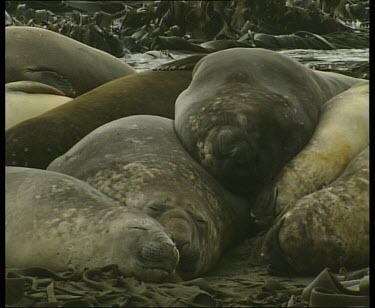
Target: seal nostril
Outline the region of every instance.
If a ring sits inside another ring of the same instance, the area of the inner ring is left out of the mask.
[[[224,127],[218,132],[217,137],[217,147],[219,148],[214,148],[221,152],[225,152],[225,150],[229,148],[233,143],[234,135],[232,131],[229,127]]]
[[[150,242],[144,245],[143,245],[139,251],[139,256],[140,256],[142,260],[147,261],[153,262],[162,261],[170,259],[175,259],[179,257],[179,254],[175,245],[155,242]]]
[[[243,164],[248,160],[248,156],[250,152],[250,146],[248,142],[243,138],[243,133],[241,134],[238,127],[223,126],[218,132],[216,138],[216,142],[213,143],[213,150],[214,154],[220,157],[225,157],[230,160],[234,164]]]

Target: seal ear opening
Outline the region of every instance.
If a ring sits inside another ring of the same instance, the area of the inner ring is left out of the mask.
[[[293,266],[293,262],[286,256],[282,249],[280,245],[279,238],[279,231],[283,224],[286,218],[281,218],[273,225],[267,233],[263,241],[261,251],[261,255],[264,261],[264,263],[268,265],[268,270],[270,274],[281,275],[296,275],[297,273]]]

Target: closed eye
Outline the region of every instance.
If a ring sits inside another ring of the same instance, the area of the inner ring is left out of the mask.
[[[206,221],[202,219],[198,218],[199,219],[195,219],[195,222],[199,225],[203,227],[206,227],[207,225],[207,221]]]
[[[133,227],[128,227],[128,229],[145,230],[144,231],[148,230],[146,228],[137,226],[131,226]]]
[[[154,211],[162,211],[162,209],[158,207],[152,206],[151,206],[148,208]]]
[[[164,205],[160,205],[158,204],[156,205],[152,205],[147,208],[148,211],[152,213],[149,214],[153,215],[151,214],[159,214],[165,211],[166,209]]]

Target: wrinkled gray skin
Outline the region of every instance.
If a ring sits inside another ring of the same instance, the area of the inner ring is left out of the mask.
[[[118,201],[124,206],[140,209],[160,222],[176,244],[180,254],[178,273],[185,279],[196,277],[208,271],[218,260],[224,249],[242,238],[249,225],[249,212],[247,203],[241,198],[235,197],[229,193],[197,163],[192,159],[180,144],[174,132],[172,120],[155,116],[138,115],[128,117],[111,122],[100,127],[81,140],[64,155],[56,159],[49,165],[48,169],[71,175],[85,181],[105,194]]]
[[[317,123],[321,105],[332,97],[346,90],[353,85],[365,81],[338,74],[314,71],[286,56],[273,51],[256,48],[235,48],[213,53],[200,60],[194,68],[192,81],[189,87],[179,95],[175,107],[175,126],[176,134],[187,151],[218,180],[226,187],[234,192],[242,194],[252,200],[274,177],[289,160],[302,149],[311,136]],[[261,197],[262,200],[273,199],[271,198]]]
[[[120,270],[124,275],[132,276],[145,281],[161,281],[174,271],[179,259],[178,252],[174,244],[157,221],[140,211],[123,207],[85,183],[79,180],[63,174],[37,169],[14,167],[6,167],[6,267],[46,267],[56,271],[65,270],[70,266],[87,267],[100,267],[112,264],[118,264]]]
[[[280,216],[278,220],[266,234],[262,249],[263,256],[266,262],[278,271],[301,274],[316,274],[328,267],[336,272],[342,267],[352,270],[367,267],[369,263],[370,234],[369,207],[369,146],[354,158],[340,176],[332,183],[326,187],[302,198]]]
[[[44,83],[56,88],[69,97],[76,97],[101,85],[112,80],[131,74],[136,73],[133,68],[119,59],[109,54],[52,31],[35,27],[17,26],[10,26],[5,29],[6,44],[5,67],[6,72],[5,77],[6,82],[26,80]]]

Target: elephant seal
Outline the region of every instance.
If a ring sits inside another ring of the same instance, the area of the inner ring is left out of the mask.
[[[171,62],[168,67],[176,70],[166,71],[145,71],[114,80],[95,89],[61,106],[32,119],[27,120],[7,130],[6,135],[6,165],[38,168],[45,169],[50,162],[67,151],[82,138],[98,127],[113,120],[131,115],[142,114],[151,114],[170,118],[174,118],[174,105],[177,97],[189,84],[191,80],[191,70],[180,70],[180,63],[184,68],[192,66],[187,58]],[[194,64],[203,56],[192,56]],[[27,148],[27,152],[23,149]]]
[[[331,99],[323,105],[319,122],[313,135],[308,144],[283,168],[275,185],[277,188],[277,197],[274,212],[276,216],[287,209],[288,205],[293,206],[300,198],[318,190],[334,181],[338,176],[353,159],[359,153],[369,145],[369,83],[367,83],[356,85]]]
[[[319,111],[322,104],[331,98],[363,80],[332,73],[314,71],[286,56],[273,51],[262,49],[235,48],[213,53],[200,60],[194,68],[192,81],[187,89],[180,94],[175,104],[175,130],[180,140],[189,153],[227,188],[252,200],[261,188],[268,184],[281,169],[307,142],[311,136],[318,121]]]
[[[5,90],[6,129],[7,129],[25,120],[39,115],[45,112],[62,105],[73,99],[62,95],[62,92],[52,87],[37,82],[29,81],[19,81],[5,84]]]
[[[156,116],[146,115],[137,115],[110,122],[98,128],[76,144],[64,155],[53,161],[47,169],[71,175],[86,182],[108,196],[131,208],[140,209],[160,222],[176,244],[180,254],[178,272],[183,278],[190,279],[205,273],[215,265],[224,249],[243,237],[248,226],[249,208],[245,200],[232,195],[228,192],[194,160],[190,156],[179,142],[174,132],[172,120]]]
[[[76,97],[101,85],[112,80],[131,74],[136,73],[133,68],[119,59],[104,52],[91,47],[55,32],[40,28],[21,26],[8,26],[6,30],[5,80],[8,82],[24,80],[36,81],[50,85],[60,90],[67,96]]]
[[[277,270],[300,274],[317,274],[327,266],[336,272],[341,266],[350,269],[367,267],[369,263],[369,250],[370,246],[369,237],[369,146],[353,159],[339,178],[328,186],[304,197],[286,211],[268,232],[263,243],[262,252],[265,260]]]
[[[120,271],[125,275],[134,276],[138,279],[148,281],[160,281],[173,272],[178,262],[179,254],[174,244],[157,221],[140,211],[123,207],[85,183],[69,176],[54,172],[29,168],[11,167],[6,167],[6,267],[46,267],[52,270],[62,271],[71,266],[86,267],[100,267],[112,264],[118,264]]]

